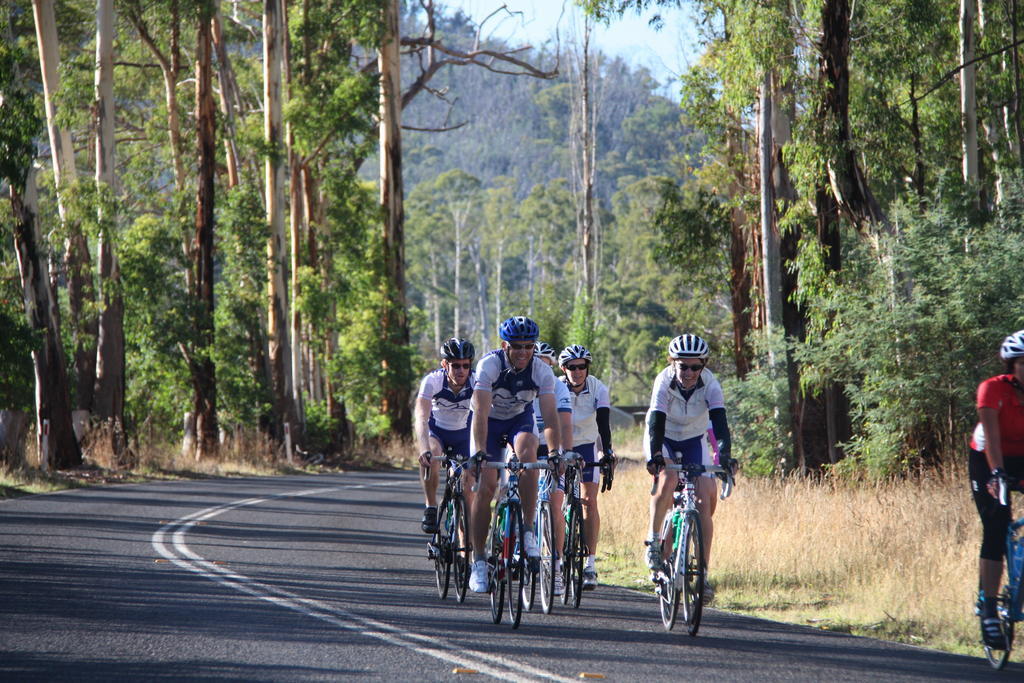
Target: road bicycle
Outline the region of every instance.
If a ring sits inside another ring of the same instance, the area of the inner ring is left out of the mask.
[[[467,509],[463,487],[463,472],[468,459],[455,453],[453,446],[447,446],[442,464],[447,472],[443,498],[438,510],[437,528],[428,544],[428,558],[434,561],[436,583],[440,599],[446,599],[454,570],[456,600],[461,604],[465,600],[470,574],[471,549],[467,521]],[[429,469],[424,475],[425,480],[429,473]]]
[[[557,555],[554,549],[550,498],[557,484],[557,475],[552,469],[559,458],[552,452],[549,456],[549,468],[541,471],[538,483],[538,494],[533,529],[539,543],[540,555],[536,572],[531,572],[529,583],[524,592],[524,608],[530,612],[536,603],[536,596],[538,584],[540,585],[541,598],[540,603],[543,614],[549,614],[553,603],[554,581],[554,568]]]
[[[493,512],[488,535],[488,554],[487,558],[489,581],[488,585],[492,622],[501,623],[506,593],[508,598],[508,614],[513,628],[519,627],[524,601],[524,594],[530,587],[533,572],[527,560],[524,539],[524,526],[519,487],[520,473],[527,470],[545,469],[549,467],[548,462],[522,463],[512,448],[506,462],[479,462],[476,468],[506,470],[507,480],[500,486],[498,500]]]
[[[674,627],[682,597],[683,619],[690,636],[696,636],[700,625],[706,582],[706,567],[704,559],[704,542],[700,516],[697,506],[696,479],[705,473],[714,474],[724,481],[720,499],[724,500],[731,494],[734,482],[731,469],[710,465],[666,463],[665,472],[677,472],[678,482],[673,496],[674,503],[663,524],[661,536],[663,565],[651,575],[655,585],[662,621],[667,631]]]
[[[987,660],[997,670],[1003,668],[1009,658],[1014,638],[1015,623],[1024,620],[1024,576],[1024,515],[1009,524],[1006,542],[1006,560],[1007,582],[997,597],[997,613],[1006,643],[1006,649],[998,649],[985,645],[984,649]],[[1018,480],[999,480],[999,501],[1004,506],[1009,504],[1010,491],[1024,493],[1024,483]],[[983,596],[979,592],[977,614],[981,614]]]
[[[612,476],[613,471],[610,458],[606,457],[597,463],[586,463],[576,451],[567,451],[562,459],[565,464],[563,513],[565,526],[561,570],[563,582],[562,605],[572,604],[575,609],[579,607],[583,591],[583,568],[590,549],[585,536],[581,491],[582,471],[587,468],[600,467],[602,475],[602,492],[611,488]]]

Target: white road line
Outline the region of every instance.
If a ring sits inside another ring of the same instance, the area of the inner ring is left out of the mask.
[[[475,670],[499,679],[517,681],[544,680],[569,681],[573,679],[500,656],[467,649],[461,644],[452,644],[435,634],[425,635],[402,629],[368,617],[361,616],[318,600],[307,599],[289,591],[263,583],[212,563],[190,549],[184,540],[188,531],[199,522],[208,520],[235,509],[281,499],[314,495],[339,491],[409,483],[405,480],[314,489],[278,494],[260,498],[249,498],[211,507],[195,512],[163,525],[152,536],[151,543],[156,551],[175,565],[245,594],[355,632],[438,659],[446,663]]]

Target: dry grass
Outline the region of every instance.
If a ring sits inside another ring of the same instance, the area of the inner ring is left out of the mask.
[[[240,431],[232,434],[221,446],[217,457],[197,460],[191,454],[182,454],[181,443],[135,443],[119,456],[115,455],[110,434],[100,428],[92,431],[83,443],[83,466],[77,469],[45,472],[41,470],[32,434],[26,440],[24,462],[0,465],[0,499],[90,485],[145,481],[159,479],[190,479],[214,477],[261,476],[355,469],[415,469],[416,453],[410,441],[403,439],[362,442],[350,449],[345,455],[307,463],[297,456],[291,464],[284,458],[283,449],[257,430]]]
[[[789,622],[925,645],[955,652],[979,653],[977,622],[973,614],[980,527],[962,468],[900,481],[868,482],[740,478],[732,497],[718,506],[711,576],[716,585],[717,607]],[[623,467],[612,492],[602,496],[602,577],[625,586],[649,588],[641,543],[647,532],[650,477],[642,467]]]

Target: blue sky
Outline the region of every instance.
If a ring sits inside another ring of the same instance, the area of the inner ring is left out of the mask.
[[[665,83],[686,69],[695,59],[699,51],[693,27],[694,21],[688,9],[662,9],[661,14],[666,24],[659,32],[649,27],[648,21],[654,13],[650,11],[639,17],[632,11],[620,18],[613,19],[607,27],[599,24],[591,40],[604,53],[621,57],[631,64],[646,66],[659,81]],[[516,15],[500,14],[487,21],[484,34],[505,38],[514,43],[528,43],[538,45],[553,37],[557,26],[563,44],[579,32],[581,11],[571,0],[565,0],[564,4],[558,0],[439,0],[449,7],[460,8],[478,23],[504,4]],[[677,87],[669,86],[665,94],[677,99]]]

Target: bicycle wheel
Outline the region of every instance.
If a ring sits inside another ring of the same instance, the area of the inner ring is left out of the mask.
[[[454,571],[455,591],[458,602],[463,603],[466,597],[470,575],[471,559],[471,547],[468,533],[467,514],[464,498],[460,494],[453,500],[454,508],[453,532],[450,540],[452,563]]]
[[[531,611],[536,602],[537,586],[539,574],[538,562],[531,562],[527,556],[526,558],[524,549],[524,565],[525,571],[523,591],[523,606],[526,611]],[[533,527],[535,535],[537,534],[540,521],[540,516],[538,511],[535,515],[535,519]],[[534,571],[534,567],[537,567],[538,571]],[[523,527],[525,530],[525,522]]]
[[[555,574],[555,552],[550,503],[543,502],[538,513],[539,540],[541,553],[539,573],[534,579],[534,583],[540,583],[541,601],[541,606],[543,614],[549,614],[553,605]]]
[[[442,503],[437,509],[437,529],[433,535],[432,542],[435,549],[434,554],[434,562],[436,585],[440,599],[445,599],[449,590],[452,563],[450,536],[448,532],[452,520],[449,514],[449,501],[446,495]]]
[[[496,624],[501,622],[503,612],[505,587],[504,580],[505,569],[502,551],[503,533],[500,513],[497,510],[493,517],[489,534],[490,544],[490,550],[488,559],[489,569],[488,591],[490,596],[490,602],[492,621]]]
[[[1009,617],[1009,597],[1004,590],[999,597],[999,607],[998,612],[1002,631],[1008,645],[1005,650],[994,649],[986,645],[984,647],[986,658],[992,667],[997,670],[1002,669],[1008,660],[1011,651],[1014,634],[1014,623]]]
[[[509,518],[507,542],[505,553],[507,560],[505,575],[505,581],[507,588],[508,611],[512,628],[517,628],[520,622],[524,604],[524,593],[527,587],[525,582],[528,571],[525,555],[525,548],[523,538],[523,531],[524,527],[520,505],[511,502],[508,510]]]
[[[573,608],[579,607],[583,591],[583,568],[587,550],[583,528],[582,509],[578,500],[574,500],[572,504],[567,538],[571,538],[570,550],[571,554],[563,559],[563,568],[568,561],[569,567],[569,579],[564,586],[566,594],[571,591]]]
[[[699,514],[694,511],[688,511],[684,517],[682,537],[678,552],[682,561],[677,563],[683,586],[683,599],[684,619],[690,636],[695,636],[699,628],[702,612],[706,572],[704,561],[702,529]]]
[[[658,589],[659,601],[659,607],[663,623],[666,630],[671,630],[674,626],[678,610],[680,594],[677,573],[680,565],[679,556],[675,542],[675,533],[677,513],[671,512],[664,520],[661,534],[662,544],[663,571],[659,572],[660,578]]]

